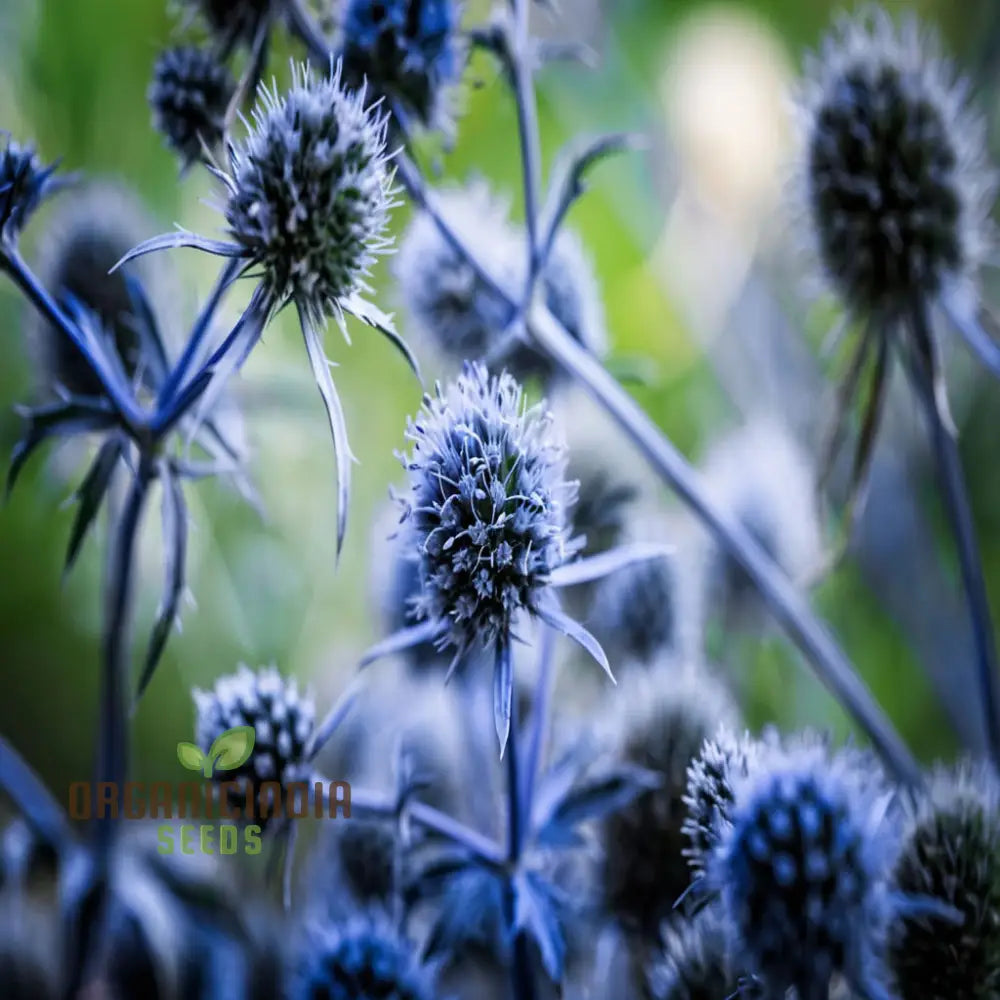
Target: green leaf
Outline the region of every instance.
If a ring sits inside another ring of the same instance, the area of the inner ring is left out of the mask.
[[[252,752],[255,741],[255,729],[251,726],[239,726],[222,733],[213,743],[208,754],[210,760],[214,762],[215,768],[221,770],[232,770],[237,768],[248,760]]]
[[[187,742],[181,742],[177,744],[177,753],[179,761],[185,768],[194,771],[201,771],[205,757],[200,748],[194,744]]]

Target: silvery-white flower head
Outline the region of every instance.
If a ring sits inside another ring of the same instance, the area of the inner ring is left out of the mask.
[[[316,1000],[323,997],[332,1000],[434,1000],[436,995],[432,971],[421,964],[414,946],[399,935],[385,918],[372,913],[353,916],[338,924],[319,922],[308,926],[291,974],[288,995],[289,1000]]]
[[[521,381],[533,378],[550,379],[555,373],[554,365],[533,346],[517,338],[501,344],[512,315],[508,302],[484,281],[443,235],[427,213],[417,213],[402,241],[395,269],[404,303],[422,339],[453,364],[488,357],[493,365],[505,368]],[[490,277],[514,301],[518,301],[525,288],[527,250],[524,232],[510,223],[508,205],[494,195],[484,181],[474,181],[464,187],[445,188],[438,193],[438,210],[464,245],[470,246]],[[539,280],[539,292],[548,308],[574,338],[597,355],[606,351],[606,336],[602,306],[593,269],[574,233],[561,229]]]
[[[616,757],[623,762],[649,770],[661,779],[660,787],[643,793],[623,808],[611,814],[603,824],[601,840],[603,849],[602,892],[608,910],[623,926],[648,938],[655,938],[663,920],[673,913],[675,904],[691,885],[691,873],[684,856],[685,838],[682,831],[687,813],[684,800],[689,765],[720,724],[738,726],[738,712],[727,689],[708,669],[687,664],[683,666],[659,666],[647,672],[634,672],[626,675],[617,694],[613,724]]]
[[[317,77],[306,67],[294,66],[292,88],[285,94],[263,86],[248,136],[232,147],[225,213],[230,234],[241,250],[239,254],[260,269],[268,298],[276,306],[292,301],[308,323],[318,325],[331,315],[341,320],[360,292],[369,291],[365,279],[377,256],[389,247],[387,231],[393,188],[386,150],[386,116],[366,102],[365,92],[344,89],[338,67],[326,76]]]
[[[465,48],[459,30],[461,7],[455,0],[348,0],[341,21],[340,53],[346,81],[355,88],[367,84],[375,96],[385,99],[388,107],[405,119],[399,123],[405,128],[409,118],[426,127],[449,130],[451,123],[450,92],[458,80],[465,62]]]
[[[706,862],[706,880],[719,894],[725,917],[732,928],[739,962],[776,996],[793,987],[802,998],[827,997],[832,979],[838,975],[863,996],[887,997],[886,937],[895,902],[888,882],[899,843],[898,829],[879,786],[858,770],[856,754],[832,754],[818,744],[807,743],[784,750],[774,747],[735,787],[730,823]]]
[[[959,911],[961,923],[927,911],[901,915],[892,927],[891,956],[895,995],[902,1000],[943,1000],[955,997],[988,998],[1000,993],[1000,784],[991,766],[964,763],[954,768],[938,770],[907,812],[902,848],[896,863],[893,880],[898,892],[931,900]]]
[[[32,146],[20,144],[10,137],[0,133],[3,146],[0,150],[0,242],[14,242],[29,218],[44,199],[62,185],[53,177],[57,164],[44,165]]]
[[[147,99],[153,114],[153,125],[186,166],[201,158],[204,150],[214,151],[222,144],[227,110],[235,92],[235,85],[225,65],[210,51],[193,46],[182,46],[164,50],[157,59]]]
[[[134,377],[147,364],[142,356],[143,340],[138,336],[134,302],[128,284],[130,277],[140,279],[154,304],[163,298],[164,269],[151,261],[138,261],[119,271],[109,273],[118,260],[156,227],[136,194],[122,183],[104,181],[90,183],[71,190],[57,202],[41,236],[35,262],[36,273],[44,286],[59,301],[70,295],[89,310],[113,338],[116,352],[127,374]],[[26,324],[30,350],[38,357],[45,392],[50,393],[59,388],[76,395],[97,396],[103,391],[96,373],[65,334],[33,310]]]
[[[984,125],[970,107],[969,87],[940,54],[938,42],[911,17],[897,27],[883,9],[867,7],[860,16],[842,18],[808,66],[800,97],[803,147],[799,181],[818,255],[829,282],[851,312],[862,317],[892,315],[972,281],[990,242],[989,212],[995,185],[987,160]]]
[[[219,771],[214,774],[216,780],[237,783],[237,789],[231,789],[230,803],[235,809],[245,809],[248,801],[257,799],[263,782],[279,782],[283,791],[291,783],[308,781],[313,772],[306,750],[315,726],[315,706],[311,695],[300,693],[296,680],[281,675],[275,667],[264,668],[256,672],[241,664],[236,673],[222,676],[209,691],[194,690],[193,695],[196,708],[196,742],[206,755],[220,734],[236,727],[248,726],[254,728],[255,740],[250,757],[236,769]],[[264,817],[255,820],[260,826]]]

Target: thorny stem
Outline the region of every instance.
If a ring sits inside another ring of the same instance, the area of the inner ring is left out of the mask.
[[[921,403],[927,421],[948,517],[954,536],[975,644],[983,714],[989,750],[995,765],[1000,768],[1000,691],[998,687],[998,667],[992,620],[972,514],[955,436],[946,424],[939,407],[934,385],[935,371],[934,346],[926,308],[921,304],[915,304],[910,315],[918,353],[910,358],[910,377]]]
[[[856,721],[902,782],[915,785],[922,783],[920,768],[828,629],[817,618],[808,603],[756,541],[710,499],[697,472],[596,358],[579,345],[545,307],[536,306],[529,315],[528,329],[539,348],[577,379],[586,391],[609,413],[643,454],[656,472],[707,526],[723,548],[746,570],[771,612],[804,653],[818,677]],[[401,156],[397,162],[398,174],[414,201],[429,214],[443,237],[487,283],[491,290],[504,298],[513,311],[517,306],[509,291],[501,287],[441,215],[412,162]]]

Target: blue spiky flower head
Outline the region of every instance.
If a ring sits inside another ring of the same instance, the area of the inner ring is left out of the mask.
[[[193,46],[181,46],[164,50],[156,60],[153,77],[147,96],[153,115],[153,125],[186,166],[202,157],[203,148],[214,151],[223,141],[226,113],[236,88],[225,65],[210,51]]]
[[[290,984],[289,1000],[432,1000],[436,996],[431,972],[420,963],[411,944],[399,936],[385,920],[373,915],[360,915],[339,924],[318,923],[309,928]]]
[[[902,848],[894,871],[894,882],[899,892],[934,900],[957,910],[963,919],[960,924],[927,911],[904,915],[893,927],[891,953],[895,993],[902,1000],[944,1000],[959,997],[983,1000],[1000,994],[1000,783],[990,767],[964,763],[957,767],[938,771],[908,813]]]
[[[234,809],[245,810],[249,800],[256,799],[264,782],[279,782],[283,790],[291,783],[307,781],[313,772],[306,751],[315,726],[315,705],[311,695],[299,691],[295,678],[286,678],[273,666],[254,671],[242,664],[235,673],[221,676],[210,691],[195,690],[193,694],[196,710],[196,743],[206,755],[220,734],[236,727],[249,726],[256,732],[251,756],[237,768],[213,773],[215,780],[235,783],[236,787],[229,789],[229,802]],[[254,820],[260,825],[262,816]]]
[[[410,491],[401,501],[418,551],[422,589],[413,607],[419,619],[439,623],[441,643],[464,650],[507,643],[516,616],[522,612],[538,612],[551,575],[574,549],[566,535],[566,510],[574,499],[574,487],[564,479],[565,449],[555,434],[549,414],[541,407],[527,408],[520,386],[510,374],[490,375],[484,365],[470,362],[456,380],[425,399],[420,414],[408,423],[406,435],[413,449],[405,464],[410,474]]]
[[[860,16],[842,19],[808,67],[800,100],[803,121],[802,188],[818,253],[829,282],[851,311],[862,316],[897,313],[918,297],[931,298],[972,278],[989,243],[989,211],[995,182],[986,162],[984,125],[969,108],[968,87],[940,54],[937,42],[911,18],[898,27],[880,8],[866,8]]]
[[[247,260],[260,267],[266,295],[275,306],[293,301],[303,316],[316,326],[331,315],[342,322],[344,308],[350,310],[360,292],[369,290],[364,280],[377,256],[388,248],[387,229],[393,188],[386,152],[386,116],[366,104],[365,91],[351,92],[342,87],[339,67],[319,78],[306,67],[293,66],[293,85],[285,95],[263,86],[249,135],[231,149],[230,194],[225,211],[229,230]]]
[[[45,197],[59,186],[53,176],[56,165],[44,166],[33,147],[20,144],[7,135],[0,133],[0,140],[4,143],[0,151],[0,239],[7,241],[15,240],[31,215]]]
[[[458,28],[461,14],[460,5],[452,0],[348,0],[343,17],[340,49],[345,79],[351,87],[360,87],[366,82],[376,96],[385,98],[388,106],[428,127],[449,129],[451,116],[449,102],[450,91],[462,72],[465,54]]]
[[[807,743],[786,749],[774,748],[736,789],[730,824],[707,862],[707,882],[719,891],[726,916],[734,933],[741,963],[777,996],[794,987],[802,998],[826,997],[833,977],[839,975],[864,996],[885,996],[887,929],[894,903],[888,880],[898,844],[898,832],[886,809],[880,786],[858,770],[856,754],[830,755],[822,746]]]

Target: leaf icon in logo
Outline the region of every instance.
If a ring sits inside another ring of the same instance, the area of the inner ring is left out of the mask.
[[[199,747],[194,744],[187,742],[181,742],[177,744],[177,755],[180,762],[185,768],[194,771],[198,771],[202,770],[205,760],[205,756]]]
[[[255,729],[251,726],[240,726],[228,730],[217,737],[210,748],[205,768],[206,777],[210,777],[212,766],[220,770],[232,770],[238,768],[250,758],[255,742]]]

